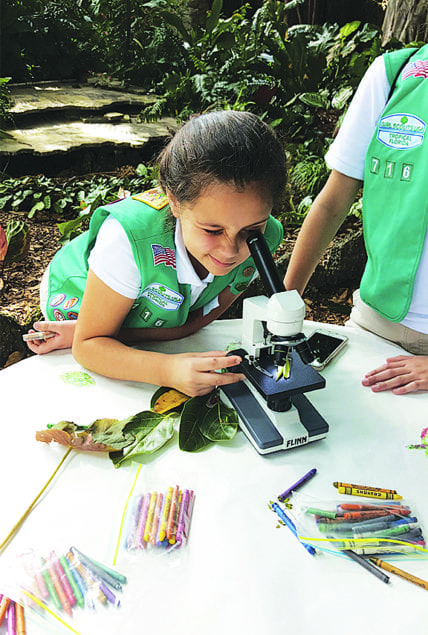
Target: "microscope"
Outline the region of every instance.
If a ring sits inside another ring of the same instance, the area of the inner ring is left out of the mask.
[[[243,317],[242,348],[230,351],[229,355],[239,355],[243,361],[232,370],[244,374],[247,380],[220,387],[228,403],[238,414],[240,427],[259,453],[264,454],[295,448],[326,437],[329,428],[328,424],[303,393],[324,388],[325,380],[310,364],[314,356],[302,331],[305,309],[304,303],[297,291],[286,291],[264,237],[260,232],[254,232],[246,240],[267,295],[245,299],[243,303]]]

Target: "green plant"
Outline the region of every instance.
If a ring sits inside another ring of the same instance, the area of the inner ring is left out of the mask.
[[[8,207],[13,211],[26,211],[30,219],[38,213],[50,214],[57,218],[63,217],[64,221],[58,224],[63,243],[76,236],[86,227],[92,213],[98,206],[115,200],[124,196],[129,192],[136,193],[149,188],[156,184],[156,168],[140,164],[130,176],[110,175],[92,175],[88,177],[74,177],[68,180],[51,178],[40,176],[27,176],[17,179],[5,179],[0,182],[0,208]]]

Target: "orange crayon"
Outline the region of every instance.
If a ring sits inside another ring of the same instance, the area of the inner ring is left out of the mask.
[[[7,611],[10,603],[10,599],[5,596],[3,596],[0,603],[0,625],[2,624]]]
[[[62,607],[67,614],[72,618],[72,609],[69,601],[63,587],[51,561],[47,560],[46,563],[48,573],[52,581],[53,585]]]
[[[24,608],[21,604],[17,603],[16,604],[16,635],[26,635],[26,628],[25,619]]]

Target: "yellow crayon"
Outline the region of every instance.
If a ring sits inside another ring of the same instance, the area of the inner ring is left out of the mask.
[[[339,493],[343,494],[364,496],[377,498],[384,499],[402,499],[402,496],[398,495],[396,490],[360,485],[353,484],[340,482],[334,482],[333,486],[337,488]],[[383,496],[382,494],[387,494],[387,496]],[[365,492],[364,494],[360,492]]]
[[[150,544],[154,545],[156,542],[156,537],[157,533],[158,525],[160,521],[160,517],[162,508],[163,494],[159,493],[156,498],[156,501],[153,515],[153,519],[150,531],[150,536],[149,538]]]
[[[173,487],[169,487],[166,494],[164,506],[160,523],[159,537],[159,541],[162,542],[165,540],[166,536],[167,526],[172,497],[173,491]]]
[[[401,500],[403,497],[395,493],[388,492],[378,489],[369,489],[363,488],[356,486],[338,486],[338,493],[341,494],[360,496],[385,500]]]

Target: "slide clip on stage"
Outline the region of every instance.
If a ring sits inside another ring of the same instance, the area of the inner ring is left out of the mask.
[[[259,453],[266,454],[285,449],[291,449],[324,438],[329,430],[328,424],[303,393],[323,388],[326,382],[310,364],[314,358],[302,330],[305,313],[304,303],[297,291],[286,291],[263,235],[256,231],[246,240],[268,296],[258,296],[243,300],[243,315],[242,349],[233,350],[228,354],[236,354],[242,357],[242,363],[233,370],[245,374],[247,380],[222,387],[222,391],[238,414],[241,428]],[[281,369],[285,370],[284,375],[278,379]]]

